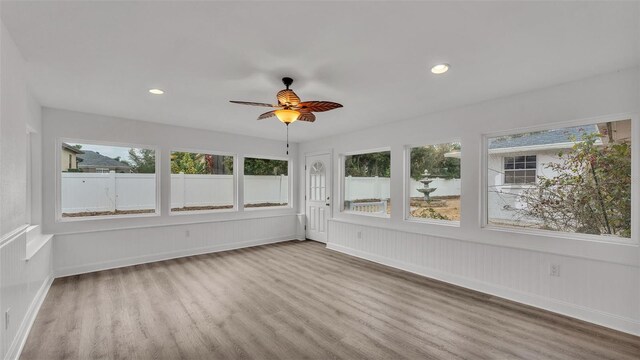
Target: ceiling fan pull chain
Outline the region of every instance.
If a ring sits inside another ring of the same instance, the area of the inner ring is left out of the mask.
[[[287,131],[286,129],[287,135],[286,134],[287,142],[287,149],[286,154],[289,155],[289,144],[288,135],[289,131],[288,128],[288,124],[286,124],[286,127]]]

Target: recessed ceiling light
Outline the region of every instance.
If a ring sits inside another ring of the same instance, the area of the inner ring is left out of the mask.
[[[155,89],[151,89],[150,88],[149,93],[156,95],[160,95],[164,94],[164,91],[160,89],[157,89],[153,88]]]
[[[435,65],[431,68],[431,72],[435,74],[442,74],[448,71],[449,67],[449,64],[442,63],[444,64],[439,64]]]

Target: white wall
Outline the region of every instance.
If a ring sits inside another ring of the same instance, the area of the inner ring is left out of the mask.
[[[243,172],[242,156],[262,156],[286,159],[286,142],[268,140],[229,134],[63,110],[43,108],[43,123],[44,133],[43,150],[45,154],[43,170],[44,181],[43,206],[43,221],[46,231],[56,234],[54,249],[56,255],[54,268],[57,275],[91,271],[109,266],[119,266],[190,254],[298,238],[301,230],[296,212],[297,204],[287,207],[264,209],[242,209],[244,194],[242,181],[237,182],[239,211],[170,214],[171,196],[170,152],[178,150],[211,153],[233,154],[237,156],[234,168],[239,173]],[[56,183],[60,176],[58,166],[57,143],[63,138],[92,142],[113,143],[126,146],[131,144],[150,146],[156,149],[156,155],[160,160],[156,175],[160,182],[159,201],[161,214],[154,216],[56,221]],[[278,224],[278,228],[257,228],[248,232],[230,233],[228,222],[241,229],[250,228],[262,219],[274,219],[279,221],[265,222]],[[289,161],[291,169],[297,166],[297,144],[291,144]],[[297,173],[293,173],[290,194],[297,194]]]
[[[291,214],[275,215],[262,214],[260,217],[196,223],[187,223],[179,225],[145,227],[139,228],[56,235],[54,243],[54,266],[56,277],[82,273],[197,254],[214,252],[295,239],[298,231],[297,217]]]
[[[28,248],[29,234],[39,233],[39,229],[28,233],[27,222],[39,223],[41,210],[40,152],[41,129],[40,106],[30,93],[25,76],[25,63],[4,25],[0,22],[0,195],[0,358],[16,358],[26,337],[27,331],[52,280],[51,243],[47,240],[40,242],[37,247]],[[32,132],[32,145],[31,150],[33,162],[31,188],[27,190],[27,130]],[[4,315],[9,312],[9,320],[7,324]]]
[[[640,252],[638,246],[585,240],[562,234],[517,233],[481,227],[481,185],[482,135],[529,127],[624,113],[635,114],[634,139],[640,139],[637,115],[640,110],[640,69],[634,68],[584,80],[428,115],[413,119],[301,144],[299,154],[302,163],[305,153],[333,150],[335,164],[339,164],[340,154],[391,147],[391,202],[404,204],[405,182],[403,175],[405,146],[411,144],[440,143],[460,139],[463,149],[461,163],[461,220],[460,227],[405,221],[400,207],[394,207],[389,219],[340,212],[339,201],[332,202],[334,218],[330,225],[328,244],[331,248],[484,291],[634,333],[640,334]],[[634,141],[634,179],[639,179],[640,141]],[[550,280],[548,270],[551,261],[561,265],[561,276]],[[334,171],[333,198],[339,199],[340,171]],[[639,205],[636,198],[633,217],[637,217]],[[637,227],[634,232],[634,241],[639,241]],[[359,230],[363,237],[357,241]],[[637,181],[634,191],[638,191]]]

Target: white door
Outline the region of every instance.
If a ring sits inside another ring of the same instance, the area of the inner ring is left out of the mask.
[[[317,155],[307,156],[305,161],[306,177],[305,185],[306,212],[306,238],[327,243],[327,229],[331,208],[331,162],[330,154]]]

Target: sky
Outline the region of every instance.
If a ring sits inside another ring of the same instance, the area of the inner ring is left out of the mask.
[[[109,146],[103,145],[83,144],[71,143],[68,144],[72,146],[77,145],[82,145],[81,150],[89,150],[97,152],[103,155],[111,158],[115,158],[119,156],[123,160],[129,160],[128,150],[131,148],[127,147]]]

